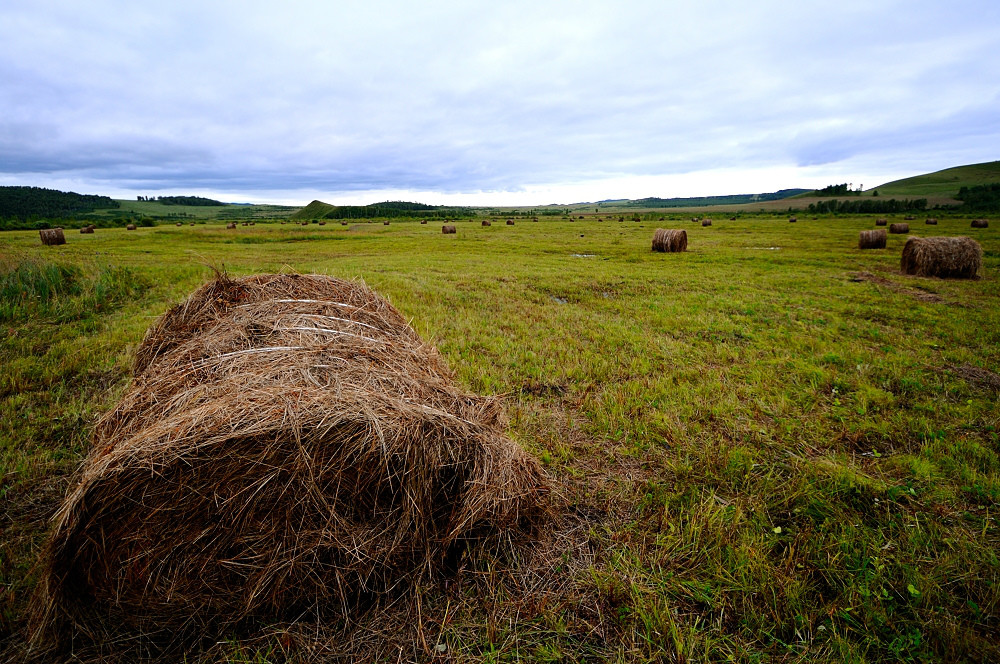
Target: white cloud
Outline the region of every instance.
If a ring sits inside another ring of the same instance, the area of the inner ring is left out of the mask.
[[[440,201],[540,203],[627,197],[744,193],[844,180],[877,182],[963,163],[996,159],[1000,125],[1000,73],[993,64],[1000,41],[1000,9],[992,2],[761,3],[566,2],[453,3],[184,3],[158,7],[107,0],[78,5],[12,1],[0,6],[0,182],[47,186],[73,181],[99,193],[213,192],[231,199],[368,202],[384,196]]]

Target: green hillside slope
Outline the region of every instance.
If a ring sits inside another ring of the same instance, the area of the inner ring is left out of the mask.
[[[870,195],[874,190],[878,190],[880,196],[901,196],[916,197],[945,196],[954,198],[962,186],[971,186],[993,183],[1000,183],[1000,161],[982,163],[956,167],[931,173],[898,180],[880,185],[864,192]]]

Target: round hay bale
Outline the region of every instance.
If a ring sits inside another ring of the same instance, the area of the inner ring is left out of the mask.
[[[977,241],[967,237],[909,237],[903,249],[901,259],[901,270],[904,274],[930,277],[971,279],[976,277],[982,263],[982,250]]]
[[[324,226],[326,225],[326,221],[321,220],[318,224],[320,226]]]
[[[442,234],[455,234],[457,233],[455,225],[442,225]]]
[[[237,227],[235,222],[228,222],[226,226],[227,229],[236,229]]]
[[[490,227],[491,225],[491,221],[486,219],[482,220],[481,225],[483,227]]]
[[[531,221],[534,222],[538,222],[539,220],[537,216],[533,217],[532,217]],[[598,221],[602,221],[600,218]]]
[[[548,482],[538,462],[508,438],[500,401],[459,389],[438,351],[422,340],[393,306],[364,285],[320,275],[267,274],[235,279],[220,276],[171,309],[150,328],[136,353],[131,384],[116,407],[96,424],[90,451],[59,510],[43,552],[34,635],[38,643],[112,643],[111,637],[193,643],[230,633],[246,622],[292,622],[307,614],[341,619],[380,595],[443,579],[462,557],[491,559],[533,533],[548,511]]]
[[[889,233],[894,234],[901,234],[908,233],[910,229],[908,223],[894,223],[889,225]]]
[[[881,219],[876,219],[875,224],[877,226],[886,226],[887,224],[887,220],[883,218],[879,218]]]
[[[906,215],[904,218],[904,220],[908,221],[912,221],[916,219],[915,218],[913,215]]]
[[[383,223],[383,225],[387,226],[390,225],[390,221],[389,220],[385,220]]]
[[[94,232],[94,228],[90,226],[85,226],[80,229],[80,233],[83,234],[93,234]]]
[[[135,224],[134,224],[131,223],[126,226],[126,230],[130,231],[134,231],[137,228]]]
[[[796,223],[797,221],[797,217],[791,217],[788,219],[789,223]]]
[[[737,218],[734,216],[729,218],[730,221],[736,221]]]
[[[51,229],[39,229],[40,239],[42,244],[51,246],[62,245],[66,243],[64,233],[62,228],[55,228]]]
[[[703,219],[701,223],[702,227],[712,226],[712,220],[707,218]]]
[[[179,227],[183,225],[182,222],[176,222],[176,224],[175,225]]]
[[[349,223],[345,220],[343,220],[340,222],[342,226],[345,226]]]
[[[928,218],[924,221],[926,225],[937,225],[939,221],[935,218]]]
[[[687,245],[687,238],[686,231],[675,229],[656,229],[652,241],[652,250],[658,252],[681,252],[686,251]]]
[[[887,234],[885,229],[880,229],[876,230],[865,230],[860,232],[859,243],[858,245],[859,249],[882,249],[886,248]]]
[[[506,225],[511,226],[515,225],[514,224],[514,220],[512,219],[507,219],[506,221]]]
[[[988,228],[988,219],[976,219],[971,221],[971,228]]]

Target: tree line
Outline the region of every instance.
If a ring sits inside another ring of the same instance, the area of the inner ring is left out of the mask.
[[[45,218],[63,218],[95,211],[101,209],[117,209],[121,204],[106,196],[80,194],[36,187],[16,186],[2,186],[0,190],[0,219],[23,221]]]
[[[809,213],[872,214],[885,214],[925,210],[927,206],[927,198],[899,200],[895,199],[883,200],[872,198],[866,198],[859,200],[844,201],[836,199],[809,204],[808,209]]]
[[[1000,183],[991,183],[993,184],[976,185],[971,187],[965,186],[961,187],[956,197],[964,203],[963,208],[972,211],[1000,211]]]

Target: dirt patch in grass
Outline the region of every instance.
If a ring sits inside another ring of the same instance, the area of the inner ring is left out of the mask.
[[[855,282],[867,282],[888,288],[892,291],[908,295],[919,301],[926,302],[943,302],[944,298],[936,294],[904,286],[883,277],[867,272],[857,272],[850,275],[850,281]]]
[[[961,365],[948,365],[948,369],[972,385],[991,390],[1000,394],[1000,375],[992,371],[967,364]]]

